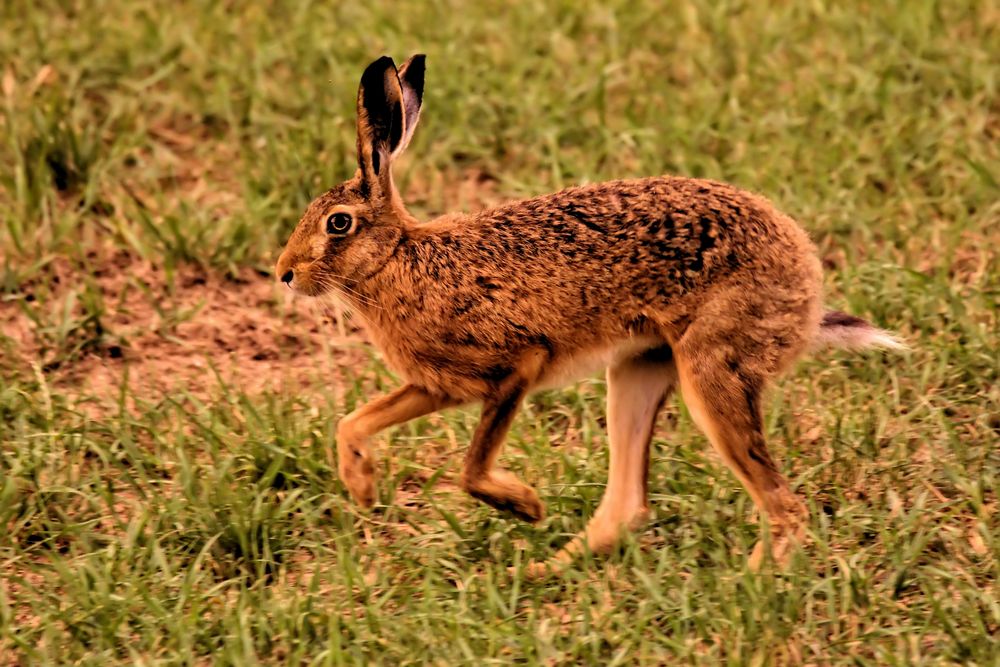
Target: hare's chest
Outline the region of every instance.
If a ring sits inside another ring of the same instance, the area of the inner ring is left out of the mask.
[[[409,383],[433,393],[467,399],[480,399],[488,392],[489,386],[485,373],[479,371],[489,362],[481,351],[432,344],[419,336],[397,336],[389,334],[384,330],[378,331],[371,332],[372,341],[382,354],[387,365]]]

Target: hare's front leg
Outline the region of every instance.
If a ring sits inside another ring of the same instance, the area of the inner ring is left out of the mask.
[[[526,391],[526,383],[512,376],[500,386],[497,394],[484,400],[481,420],[473,436],[462,475],[462,486],[472,496],[498,509],[508,511],[522,519],[532,522],[538,521],[544,517],[544,506],[534,490],[519,480],[510,472],[495,468],[495,463],[514,416]]]
[[[338,425],[337,432],[338,468],[341,479],[353,498],[363,506],[370,507],[375,501],[375,464],[370,442],[371,436],[386,428],[444,408],[458,405],[460,401],[447,397],[432,394],[414,385],[406,385],[388,394],[376,399],[344,417]]]

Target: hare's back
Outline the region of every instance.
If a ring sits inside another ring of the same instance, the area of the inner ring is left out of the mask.
[[[806,259],[815,251],[801,228],[762,197],[727,184],[710,180],[668,177],[612,181],[565,189],[559,192],[512,203],[480,213],[470,221],[468,233],[480,247],[520,267],[530,262],[538,272],[550,273],[564,263],[609,267],[614,274],[654,271],[659,277],[685,291],[719,274],[747,270],[762,270],[773,264]]]

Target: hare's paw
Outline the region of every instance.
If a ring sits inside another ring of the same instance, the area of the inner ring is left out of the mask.
[[[570,560],[561,560],[554,558],[544,561],[533,561],[524,565],[523,570],[523,576],[526,581],[540,582],[552,577],[558,576],[567,571],[572,563]],[[507,569],[512,576],[517,576],[517,568],[512,567]]]
[[[510,512],[520,519],[534,523],[545,517],[545,508],[534,489],[526,485],[511,473],[501,470],[494,470],[483,476],[463,479],[463,486],[470,495],[497,509]]]
[[[340,473],[341,479],[353,499],[361,506],[367,508],[373,506],[375,499],[375,483],[374,476],[369,467],[367,471],[364,466],[349,467],[345,468],[342,464]]]
[[[509,504],[506,508],[518,518],[529,523],[536,523],[542,520],[545,516],[545,507],[535,491],[529,487],[525,486],[522,494],[517,497],[513,497],[509,499]]]
[[[650,513],[648,507],[642,506],[628,511],[612,512],[603,512],[599,510],[588,524],[584,533],[579,539],[586,542],[588,549],[594,554],[604,554],[612,551],[619,543],[625,533],[636,530],[643,526],[648,520]]]
[[[345,437],[338,437],[338,470],[341,480],[353,498],[363,507],[371,507],[375,500],[375,467],[372,453],[366,441]]]
[[[760,571],[765,561],[769,542],[771,559],[780,570],[787,567],[794,552],[804,541],[806,533],[806,524],[798,516],[792,521],[772,526],[769,540],[760,539],[755,546],[748,560],[748,568],[754,572]]]
[[[565,572],[580,555],[588,551],[594,554],[602,554],[610,552],[620,541],[623,534],[628,531],[637,529],[649,519],[649,510],[644,506],[623,515],[600,512],[589,522],[585,531],[577,535],[562,547],[556,554],[546,561],[536,561],[527,564],[524,569],[525,578],[532,580],[540,580]]]

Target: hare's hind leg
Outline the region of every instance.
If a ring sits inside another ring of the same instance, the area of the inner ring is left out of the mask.
[[[749,373],[736,362],[719,362],[717,349],[699,348],[685,340],[686,345],[677,349],[677,362],[683,399],[696,423],[745,487],[770,524],[770,545],[772,557],[780,565],[786,564],[792,550],[804,535],[807,518],[805,506],[792,492],[767,449],[764,437],[760,401],[766,378]],[[765,544],[764,539],[756,545],[748,565],[755,570],[759,568],[765,555]]]
[[[605,492],[594,516],[588,524],[585,535],[589,548],[595,552],[606,552],[616,544],[622,530],[636,528],[648,516],[647,495],[650,439],[658,414],[665,400],[676,384],[677,376],[671,349],[666,345],[614,364],[607,371],[608,394],[607,417],[609,444],[609,475]]]
[[[540,574],[545,570],[557,570],[586,548],[597,554],[610,551],[618,541],[623,530],[636,529],[648,516],[647,495],[647,481],[649,462],[649,446],[656,419],[661,407],[676,385],[677,375],[671,349],[664,345],[617,362],[607,369],[608,397],[607,416],[610,456],[608,482],[600,504],[585,531],[562,548],[548,564],[532,564],[531,574]]]
[[[444,408],[458,405],[461,401],[431,394],[414,385],[406,385],[390,393],[373,400],[343,418],[339,423],[337,429],[338,470],[340,477],[353,498],[363,506],[368,507],[374,503],[375,495],[374,472],[374,459],[370,444],[370,437],[386,428]]]

